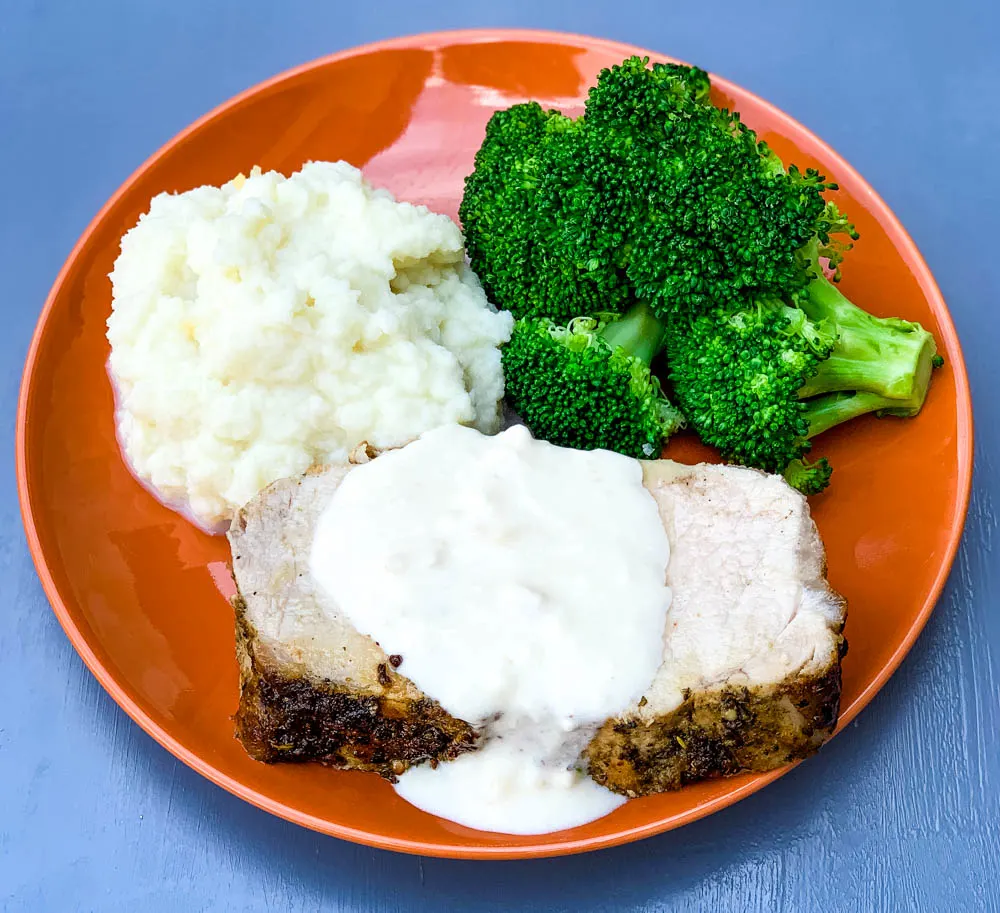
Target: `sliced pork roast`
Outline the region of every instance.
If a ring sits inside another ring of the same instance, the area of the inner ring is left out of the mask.
[[[601,726],[585,752],[593,778],[616,792],[636,796],[671,790],[698,779],[773,768],[810,755],[831,735],[838,717],[845,603],[826,583],[824,550],[805,499],[777,477],[742,468],[657,461],[644,463],[644,482],[656,501],[672,548],[666,579],[674,595],[665,626],[663,664],[643,698],[627,712]],[[242,687],[235,731],[249,754],[262,762],[315,759],[337,767],[371,770],[392,778],[418,762],[447,760],[476,747],[475,727],[450,715],[397,670],[401,657],[387,655],[372,639],[356,631],[310,580],[309,559],[315,523],[351,466],[343,466],[275,483],[240,511],[229,534],[238,594],[234,599]],[[615,624],[614,607],[608,607],[608,624]]]

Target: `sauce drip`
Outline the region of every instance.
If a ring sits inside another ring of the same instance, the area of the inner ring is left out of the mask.
[[[639,462],[611,452],[570,450],[532,439],[526,428],[517,425],[491,438],[463,426],[444,426],[349,472],[318,522],[310,559],[313,578],[357,629],[375,639],[386,652],[405,657],[401,672],[452,714],[481,729],[483,749],[453,762],[414,770],[401,777],[399,794],[428,811],[476,828],[514,833],[544,833],[584,823],[609,812],[622,801],[580,774],[581,752],[599,724],[638,701],[662,662],[664,622],[671,595],[664,582],[670,547],[654,499],[643,486]]]

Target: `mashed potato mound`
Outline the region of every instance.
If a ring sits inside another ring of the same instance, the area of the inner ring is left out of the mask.
[[[429,428],[452,423],[470,424],[488,433],[497,431],[503,382],[498,346],[510,338],[511,316],[490,306],[475,275],[465,266],[462,234],[450,219],[371,187],[349,164],[315,162],[288,178],[273,172],[238,177],[222,187],[205,186],[179,195],[160,194],[124,239],[112,274],[113,312],[108,321],[109,369],[118,394],[118,433],[133,471],[168,503],[185,510],[201,525],[215,529],[272,480],[305,472],[312,464],[340,461],[362,440],[381,448],[403,444]]]

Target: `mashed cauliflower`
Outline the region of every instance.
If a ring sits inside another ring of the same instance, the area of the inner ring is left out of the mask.
[[[358,170],[348,164],[315,162],[290,177],[257,171],[218,187],[206,186],[178,195],[160,194],[124,239],[112,274],[113,312],[108,321],[109,369],[118,394],[117,431],[134,472],[167,502],[187,510],[203,527],[216,528],[271,481],[306,471],[312,464],[343,460],[361,440],[382,448],[401,444],[435,426],[462,422],[489,433],[497,430],[503,382],[498,346],[510,337],[511,316],[490,306],[474,274],[465,266],[462,235],[450,218],[404,202],[368,185]]]

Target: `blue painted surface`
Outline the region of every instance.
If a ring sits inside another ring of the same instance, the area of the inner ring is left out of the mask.
[[[997,243],[1000,67],[1000,8],[983,0],[953,0],[947,4],[874,0],[824,10],[781,0],[703,3],[523,0],[484,7],[445,0],[425,4],[174,0],[168,2],[4,0],[0,7],[0,306],[0,382],[6,443],[0,455],[0,908],[7,911],[204,911],[589,910],[823,911],[1000,909],[1000,566],[996,544],[1000,426]],[[23,540],[13,484],[13,415],[22,361],[40,305],[63,259],[92,215],[134,167],[185,124],[237,91],[288,66],[355,44],[411,32],[480,25],[524,26],[585,32],[652,47],[701,64],[770,99],[826,139],[862,171],[906,223],[942,286],[965,346],[977,405],[977,474],[967,533],[954,573],[933,619],[899,673],[845,734],[772,787],[721,814],[660,838],[585,857],[522,863],[462,863],[397,856],[314,835],[246,805],[194,774],[144,735],[103,692],[78,659],[47,606]]]

